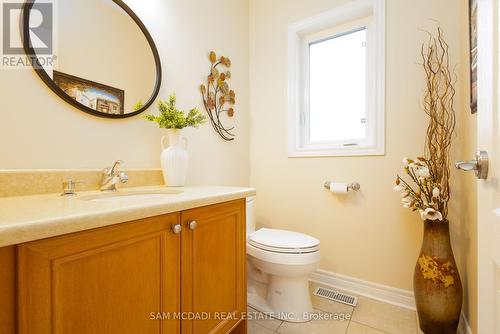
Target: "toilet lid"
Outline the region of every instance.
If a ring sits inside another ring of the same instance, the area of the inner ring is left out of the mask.
[[[268,251],[286,253],[310,253],[319,250],[319,240],[305,234],[290,231],[273,229],[263,228],[249,235],[249,244],[255,247]]]

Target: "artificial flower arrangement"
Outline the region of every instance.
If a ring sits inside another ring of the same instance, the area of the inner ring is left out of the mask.
[[[401,191],[402,203],[404,207],[415,211],[419,211],[422,220],[442,221],[446,218],[447,210],[447,204],[449,197],[449,190],[437,176],[440,174],[431,172],[429,165],[429,160],[423,157],[419,157],[415,160],[403,158],[404,169],[411,179],[416,185],[416,189],[398,175],[394,189],[396,191]],[[444,187],[448,190],[443,192]]]
[[[425,72],[426,86],[424,98],[424,110],[429,120],[426,134],[424,155],[415,159],[403,158],[404,169],[408,177],[397,176],[395,190],[401,192],[401,200],[404,207],[419,212],[424,224],[424,232],[420,254],[415,267],[413,281],[414,294],[421,332],[428,333],[452,334],[457,332],[462,304],[463,289],[451,246],[448,217],[448,203],[450,199],[450,151],[456,124],[454,104],[455,90],[455,77],[450,69],[449,47],[439,27],[436,37],[430,34],[428,43],[423,43],[421,51],[423,68]]]
[[[430,37],[430,44],[422,46],[422,65],[426,75],[426,89],[424,97],[424,110],[429,119],[426,136],[424,157],[420,157],[414,160],[406,158],[403,159],[404,170],[414,184],[413,186],[398,175],[394,190],[401,191],[402,203],[404,207],[419,212],[423,221],[427,220],[441,222],[446,220],[448,213],[448,204],[450,197],[450,149],[456,125],[454,105],[454,99],[456,92],[454,86],[454,77],[449,68],[449,62],[448,45],[443,37],[442,31],[439,27],[437,39]]]

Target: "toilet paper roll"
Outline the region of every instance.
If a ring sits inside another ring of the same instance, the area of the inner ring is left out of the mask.
[[[331,183],[330,186],[330,191],[336,194],[347,194],[348,192],[348,185],[344,183]]]

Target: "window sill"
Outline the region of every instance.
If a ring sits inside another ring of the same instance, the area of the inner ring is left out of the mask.
[[[386,151],[382,148],[359,147],[357,148],[352,147],[344,148],[318,149],[314,149],[310,148],[306,149],[290,149],[288,152],[288,158],[303,158],[326,157],[339,157],[362,156],[384,156]]]

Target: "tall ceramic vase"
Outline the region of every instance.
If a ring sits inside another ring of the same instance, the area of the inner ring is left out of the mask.
[[[423,242],[419,258],[414,271],[414,291],[420,327],[425,334],[455,334],[459,323],[462,304],[462,285],[450,242],[449,221],[440,222],[425,220]]]
[[[167,136],[162,136],[161,141],[162,150],[161,157],[161,163],[165,185],[173,187],[180,187],[185,185],[186,178],[189,160],[189,157],[187,149],[187,139],[180,136],[182,130],[176,129],[167,129]],[[168,138],[168,146],[165,144]]]

